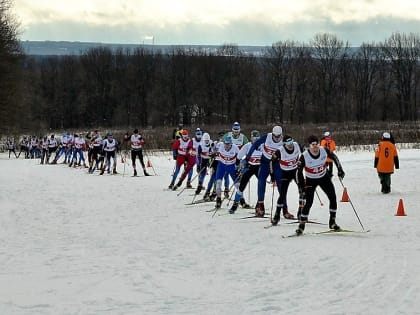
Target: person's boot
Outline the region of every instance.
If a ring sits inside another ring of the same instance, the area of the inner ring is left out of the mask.
[[[206,190],[206,191],[203,197],[203,200],[208,201],[210,201],[210,191]]]
[[[210,196],[210,201],[216,200],[215,199],[217,195],[215,191],[213,191]]]
[[[337,225],[335,219],[335,218],[330,217],[329,222],[329,227],[331,230],[338,231],[341,229],[340,226]]]
[[[302,235],[305,229],[305,222],[300,222],[302,223],[299,223],[298,229],[295,231],[297,235]]]
[[[229,189],[227,186],[224,190],[224,197],[227,199],[229,199]]]
[[[152,176],[144,169],[143,171],[145,176]]]
[[[193,188],[191,184],[191,181],[189,180],[187,180],[186,188],[191,189]]]
[[[137,172],[135,168],[134,170],[134,172],[133,176],[137,176]]]
[[[280,219],[280,212],[281,208],[279,207],[277,207],[274,217],[273,217],[271,222],[273,226],[276,226],[278,223]]]
[[[173,189],[174,185],[174,181],[171,181],[170,186],[169,184],[168,189]]]
[[[258,201],[256,207],[256,209],[255,216],[260,217],[264,217],[265,213],[265,211],[264,202],[262,201]]]
[[[295,219],[294,215],[288,212],[287,208],[283,208],[283,217],[286,219]]]
[[[240,203],[241,207],[245,209],[249,209],[250,207],[250,205],[246,203],[245,199],[243,198],[244,197],[240,198]]]
[[[217,197],[216,200],[216,204],[215,208],[217,209],[221,208],[221,206],[222,202],[221,197]]]
[[[175,191],[176,190],[180,187],[182,186],[182,184],[183,180],[180,179],[177,184],[173,186],[173,190]]]
[[[202,183],[199,182],[195,192],[196,195],[200,194],[200,193],[203,188]]]
[[[231,214],[234,214],[237,209],[239,204],[238,202],[234,202],[232,206],[229,210],[230,215]]]

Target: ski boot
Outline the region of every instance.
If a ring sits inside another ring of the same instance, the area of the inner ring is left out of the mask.
[[[264,217],[265,213],[265,211],[264,202],[262,201],[258,201],[256,207],[255,211],[256,209],[255,216],[258,217]]]
[[[234,214],[238,207],[238,205],[239,203],[235,201],[232,206],[229,210],[230,215],[231,214]]]
[[[208,191],[206,191],[203,197],[203,200],[208,201],[206,202],[211,201],[210,198],[210,192]]]
[[[119,173],[115,170],[117,169],[113,169],[113,174],[117,174]]]
[[[144,168],[143,172],[145,176],[151,176]]]
[[[172,190],[174,190],[174,191],[178,189],[180,186],[181,188],[182,182],[180,179],[177,184],[173,186]]]
[[[134,172],[133,176],[137,176],[137,172],[135,168],[134,170]]]
[[[246,203],[245,199],[243,198],[244,197],[240,198],[240,203],[241,207],[245,209],[249,209],[250,207],[250,205]]]
[[[227,186],[224,190],[224,197],[227,199],[229,199],[229,189]]]
[[[196,195],[200,194],[201,190],[205,187],[202,186],[202,183],[199,183],[196,189],[195,193]]]
[[[191,184],[191,181],[189,180],[187,180],[186,188],[188,189],[192,189],[193,188]]]
[[[222,202],[221,197],[217,197],[216,199],[216,203],[215,208],[217,209],[221,208],[221,206]]]
[[[210,196],[210,201],[214,201],[217,195],[215,191],[213,191]]]
[[[171,189],[172,190],[174,186],[174,181],[172,181],[168,187],[168,189]]]
[[[335,218],[330,217],[329,222],[329,228],[332,230],[337,231],[341,230],[340,226],[337,225],[335,221]]]
[[[302,223],[299,223],[298,229],[294,232],[296,232],[296,235],[302,235],[304,230],[305,230],[305,222],[300,222]]]
[[[289,213],[287,209],[283,208],[283,217],[286,219],[295,219],[294,215],[290,213]]]
[[[277,208],[274,216],[271,221],[272,225],[275,226],[277,225],[280,219],[280,208]]]

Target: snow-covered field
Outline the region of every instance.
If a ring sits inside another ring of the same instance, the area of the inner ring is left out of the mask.
[[[89,175],[85,169],[73,169],[63,165],[39,165],[39,160],[9,159],[4,152],[0,157],[0,314],[271,314],[420,314],[420,181],[418,173],[420,150],[399,150],[401,168],[392,176],[392,192],[388,195],[381,194],[379,183],[373,164],[373,152],[337,152],[347,176],[343,182],[365,229],[371,229],[369,233],[308,235],[292,238],[281,238],[295,231],[296,225],[281,220],[279,226],[267,229],[268,219],[238,219],[248,215],[250,210],[239,209],[235,215],[227,215],[227,200],[214,218],[208,210],[214,207],[214,203],[186,206],[193,198],[193,191],[175,192],[165,190],[169,183],[174,164],[169,155],[149,156],[157,176],[132,178],[132,168],[126,164],[126,175]],[[363,230],[350,203],[339,202],[337,223],[346,229]],[[319,191],[323,207],[316,198],[311,213],[311,219],[326,223],[328,219],[328,202],[323,192]],[[256,180],[252,179],[250,191],[246,190],[245,197],[254,205],[256,201]],[[289,205],[297,205],[297,189],[292,183],[289,194]],[[273,189],[268,184],[266,195],[266,209],[270,212]],[[404,201],[405,217],[395,216],[400,198]],[[307,233],[325,230],[327,226],[307,224]],[[334,175],[337,194],[339,200],[344,189]],[[123,165],[119,164],[118,171],[123,173]]]

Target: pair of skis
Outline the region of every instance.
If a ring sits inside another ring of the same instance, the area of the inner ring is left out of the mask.
[[[329,229],[331,230],[327,230],[318,232],[312,232],[300,234],[295,233],[288,235],[284,235],[282,236],[283,238],[298,237],[306,235],[315,235],[334,234],[361,234],[370,232],[370,230],[357,230],[343,229],[335,230]]]

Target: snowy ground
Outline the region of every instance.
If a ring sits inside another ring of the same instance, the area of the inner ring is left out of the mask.
[[[363,225],[370,233],[361,234],[309,235],[296,238],[281,238],[295,231],[296,225],[281,221],[279,226],[267,229],[268,219],[238,219],[249,214],[249,210],[241,209],[234,215],[228,215],[226,201],[217,215],[207,212],[214,204],[186,206],[193,198],[191,189],[177,196],[178,192],[166,191],[174,164],[169,155],[149,157],[158,176],[133,178],[131,167],[126,166],[127,176],[89,175],[85,169],[72,169],[63,165],[39,165],[38,160],[8,159],[6,153],[0,155],[0,314],[302,314],[420,314],[420,182],[417,170],[420,159],[420,150],[399,151],[401,168],[392,176],[392,194],[382,196],[373,162],[373,152],[337,152],[346,173],[344,184]],[[344,228],[362,230],[350,203],[340,202],[336,221]],[[316,199],[310,217],[324,223],[328,218],[328,203],[324,193],[319,191],[323,206]],[[292,184],[289,196],[289,205],[297,205],[297,190]],[[403,199],[406,217],[395,216],[400,197]],[[255,205],[255,179],[250,192],[246,191],[245,198]],[[266,209],[270,212],[273,188],[267,186]],[[306,229],[307,233],[325,230],[326,226],[310,224]],[[344,190],[335,175],[334,180],[339,200]],[[117,169],[123,173],[122,163]]]

